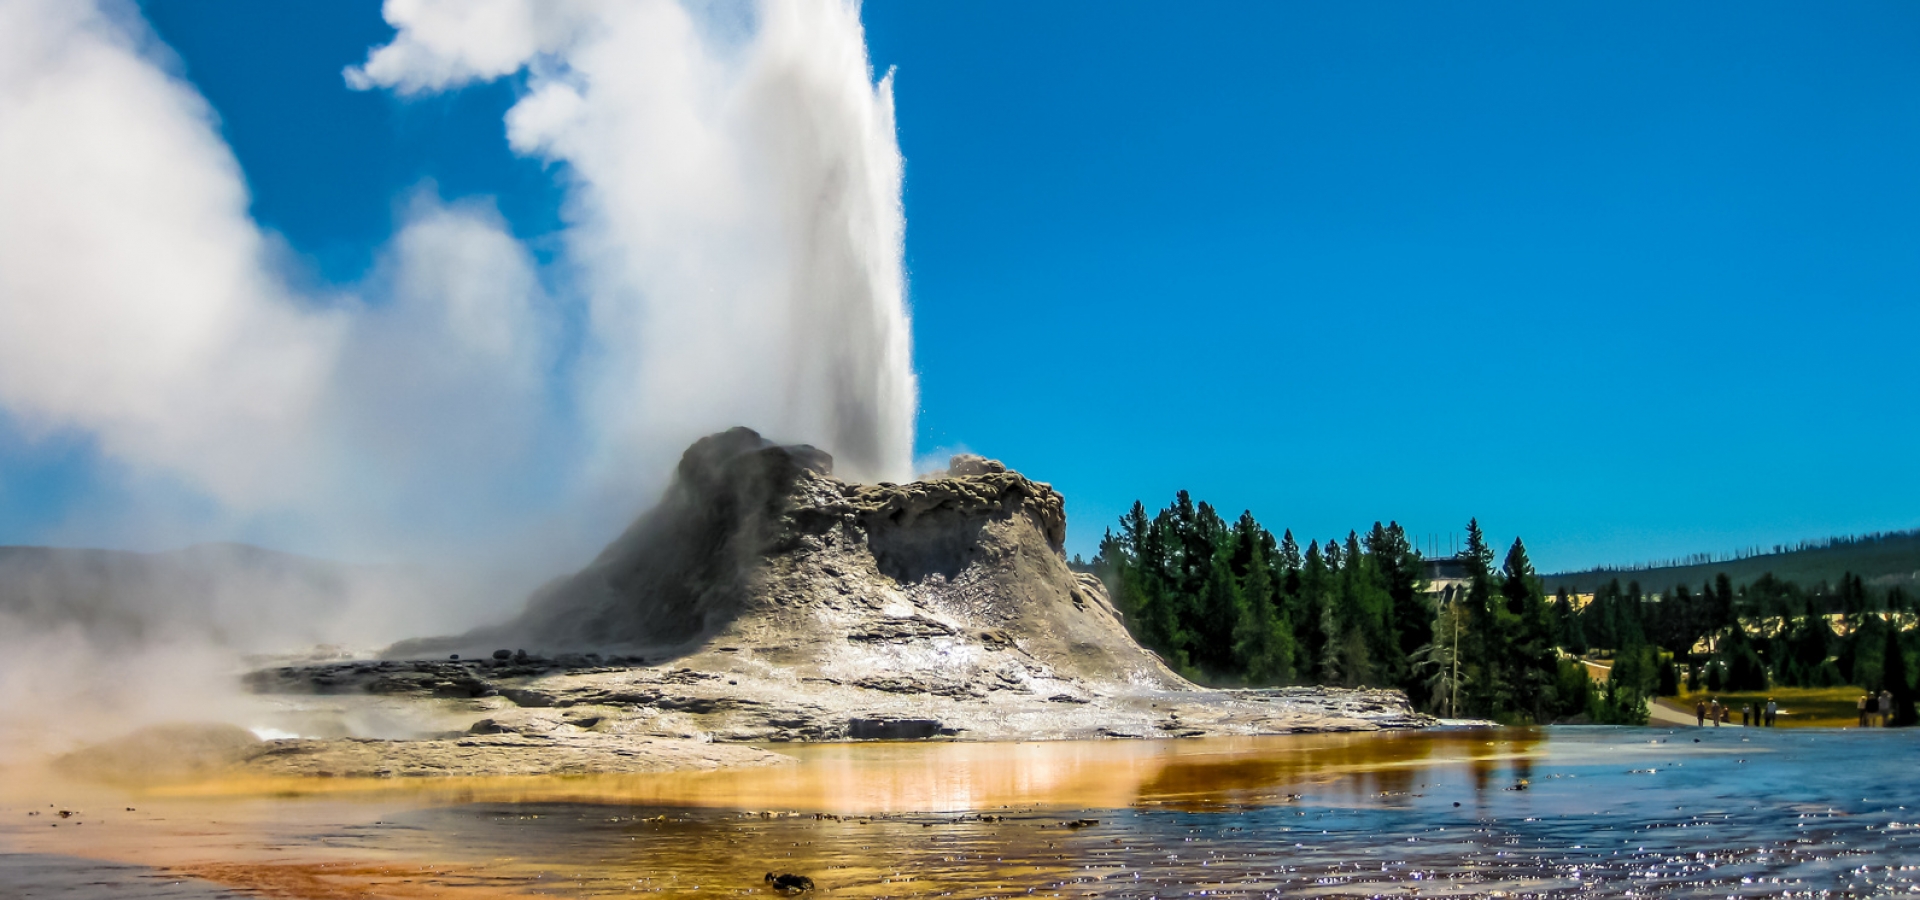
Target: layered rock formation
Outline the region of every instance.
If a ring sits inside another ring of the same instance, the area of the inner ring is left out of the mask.
[[[1060,494],[993,461],[961,455],[944,474],[906,485],[849,483],[833,478],[831,457],[811,447],[774,445],[746,428],[704,438],[688,450],[665,497],[586,568],[539,590],[516,620],[458,637],[397,645],[390,657],[461,656],[460,661],[360,663],[264,671],[251,678],[257,690],[410,694],[472,705],[475,734],[510,734],[562,743],[581,734],[730,741],[895,738],[1025,739],[1112,736],[1155,737],[1408,727],[1429,724],[1397,692],[1308,688],[1255,691],[1204,690],[1185,681],[1133,641],[1099,581],[1069,570],[1062,551],[1066,522]]]

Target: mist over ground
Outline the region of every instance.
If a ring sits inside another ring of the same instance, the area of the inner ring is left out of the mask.
[[[513,151],[545,161],[566,195],[564,225],[545,264],[508,230],[490,197],[445,197],[429,182],[395,199],[401,222],[364,282],[312,287],[294,250],[250,218],[247,182],[213,111],[132,3],[0,0],[0,420],[32,440],[81,442],[109,462],[124,484],[125,507],[84,513],[62,527],[62,544],[174,549],[188,532],[267,536],[271,545],[350,563],[319,588],[300,563],[201,550],[151,560],[54,555],[18,560],[0,601],[0,690],[27,730],[98,711],[127,724],[219,709],[240,655],[314,644],[363,647],[505,614],[538,582],[583,563],[657,495],[681,450],[697,436],[740,423],[833,452],[842,476],[878,480],[910,477],[915,394],[902,262],[901,170],[889,78],[871,71],[857,6],[843,1],[735,3],[389,0],[383,13],[397,35],[342,73],[342,90],[390,91],[399,101],[505,78],[524,89],[502,125]],[[92,606],[50,598],[55,588],[121,599]]]

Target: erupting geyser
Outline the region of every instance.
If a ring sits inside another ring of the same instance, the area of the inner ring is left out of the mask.
[[[810,446],[776,444],[738,427],[697,441],[684,455],[666,497],[580,571],[535,592],[522,615],[502,626],[395,646],[384,660],[261,670],[248,680],[264,693],[377,693],[475,705],[475,734],[492,741],[531,736],[558,747],[575,738],[597,747],[611,735],[724,742],[932,738],[995,740],[1250,734],[1413,726],[1428,723],[1395,691],[1306,688],[1247,691],[1204,690],[1180,678],[1132,639],[1097,579],[1070,571],[1062,552],[1066,516],[1060,494],[989,459],[957,456],[946,473],[908,484],[863,485],[834,478],[832,457]],[[282,754],[262,764],[297,771],[374,763],[324,748]]]
[[[699,434],[743,420],[831,451],[851,478],[905,480],[909,473],[916,396],[904,299],[902,177],[889,74],[874,81],[857,4],[840,0],[759,3],[745,7],[748,35],[722,8],[655,0],[602,4],[562,4],[517,0],[480,6],[459,0],[431,0],[386,8],[400,34],[347,74],[355,87],[385,86],[408,96],[526,72],[528,91],[506,116],[513,148],[562,165],[571,188],[569,250],[591,284],[590,314],[602,343],[591,356],[597,383],[585,398],[619,436],[672,452]]]
[[[245,170],[223,139],[215,112],[133,5],[107,0],[14,0],[0,4],[0,436],[70,440],[100,496],[85,493],[51,539],[155,549],[244,537],[318,557],[403,565],[435,576],[406,595],[335,597],[350,614],[317,616],[303,594],[263,591],[205,641],[169,638],[168,651],[218,671],[233,652],[287,650],[282,636],[363,647],[474,622],[519,599],[536,579],[570,568],[663,487],[681,450],[698,436],[746,421],[833,454],[843,475],[866,482],[910,477],[916,398],[902,261],[904,219],[890,75],[872,71],[857,4],[844,0],[547,2],[543,0],[391,0],[383,12],[396,34],[343,74],[348,87],[417,97],[507,78],[517,81],[503,136],[513,152],[544,162],[564,197],[557,232],[528,236],[487,196],[445,197],[434,183],[405,186],[394,232],[359,283],[314,285],[287,279],[286,243],[254,221]],[[0,681],[64,686],[97,669],[81,608],[53,618],[81,629],[49,652],[51,627],[14,618],[0,601]],[[206,632],[201,606],[147,594],[132,604],[155,633]],[[42,696],[51,721],[118,696],[112,717],[155,704],[131,687]],[[156,664],[151,694],[187,696],[181,666]],[[18,660],[54,655],[73,671],[39,676]]]

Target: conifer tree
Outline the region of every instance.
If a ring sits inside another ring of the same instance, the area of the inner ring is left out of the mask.
[[[1393,647],[1387,672],[1388,682],[1398,684],[1412,695],[1418,686],[1409,662],[1414,652],[1430,640],[1433,610],[1421,591],[1425,573],[1421,560],[1397,522],[1391,522],[1383,529],[1377,521],[1367,539],[1367,551],[1374,561],[1388,596],[1388,630]]]
[[[1890,613],[1887,618],[1886,636],[1882,664],[1882,687],[1892,698],[1893,708],[1889,724],[1896,727],[1906,727],[1916,724],[1916,712],[1913,686],[1910,682],[1900,635],[1901,631],[1897,622]]]
[[[1550,617],[1542,586],[1521,539],[1516,538],[1503,564],[1501,590],[1504,599],[1503,634],[1507,669],[1505,680],[1514,690],[1512,711],[1533,722],[1550,721],[1557,705],[1554,690],[1557,674],[1557,655],[1555,651]]]
[[[1234,651],[1247,681],[1256,684],[1278,684],[1292,680],[1295,649],[1291,630],[1280,614],[1265,548],[1254,542],[1240,593],[1246,605],[1246,613],[1236,625]]]
[[[1300,589],[1307,619],[1305,627],[1307,659],[1311,660],[1313,676],[1318,683],[1338,684],[1341,677],[1338,655],[1339,626],[1332,596],[1334,573],[1328,565],[1317,541],[1310,541],[1301,570]]]
[[[1490,715],[1505,706],[1510,692],[1502,677],[1499,656],[1497,606],[1493,602],[1493,552],[1475,518],[1468,522],[1465,548],[1459,557],[1465,562],[1469,582],[1463,610],[1465,638],[1460,648],[1466,684],[1467,710],[1473,714]]]
[[[1559,629],[1557,639],[1560,646],[1574,653],[1585,652],[1586,642],[1578,611],[1574,608],[1571,594],[1566,586],[1562,585],[1558,588],[1554,605],[1556,620]]]

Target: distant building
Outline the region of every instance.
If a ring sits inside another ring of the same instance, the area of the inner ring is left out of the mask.
[[[1436,604],[1446,604],[1464,598],[1471,585],[1468,560],[1462,555],[1423,559],[1425,585],[1425,592],[1429,600]]]
[[[1464,598],[1471,585],[1468,558],[1463,555],[1423,558],[1426,594],[1430,602],[1445,603]],[[1590,592],[1569,594],[1569,598],[1572,608],[1577,611],[1593,601],[1595,595]],[[1555,596],[1550,593],[1547,599],[1550,603],[1555,600]],[[1653,595],[1650,599],[1657,600],[1659,596]]]

